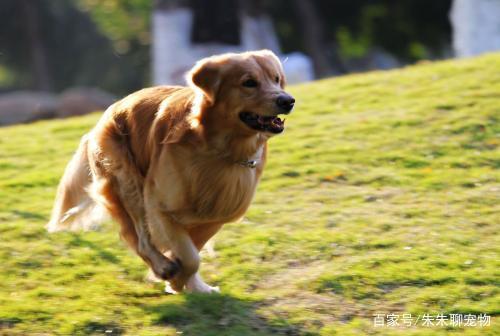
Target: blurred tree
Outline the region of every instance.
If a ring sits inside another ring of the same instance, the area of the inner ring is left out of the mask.
[[[382,0],[307,0],[296,0],[292,2],[294,10],[290,12],[291,2],[284,0],[266,0],[266,7],[272,15],[284,52],[311,49],[311,43],[319,45],[331,66],[337,71],[343,72],[348,70],[348,62],[352,59],[362,58],[369,55],[370,51],[379,48],[396,57],[404,64],[427,58],[437,58],[449,55],[451,31],[448,15],[451,5],[451,0],[408,0],[404,1]],[[314,7],[317,19],[311,16],[307,20],[304,6]],[[312,34],[319,41],[311,41]],[[305,33],[312,30],[319,31],[315,33]],[[306,23],[313,22],[313,28]],[[316,64],[316,71],[322,71]],[[328,69],[321,75],[328,74]],[[301,5],[300,10],[297,4]]]
[[[212,0],[208,2],[204,0],[191,0],[191,6],[193,13],[193,23],[191,35],[191,43],[221,43],[231,45],[239,45],[241,42],[241,29],[239,13],[240,9],[238,1],[230,0]]]
[[[153,6],[153,1],[149,0],[73,0],[83,11],[88,12],[91,18],[96,24],[98,28],[106,37],[112,41],[114,48],[117,53],[122,55],[132,51],[132,44],[137,44],[147,46],[150,44],[150,17]]]
[[[52,86],[51,80],[49,73],[44,42],[39,33],[40,27],[38,19],[36,4],[32,1],[28,0],[20,0],[19,3],[22,13],[22,21],[25,26],[29,44],[29,52],[31,55],[31,68],[34,75],[35,86],[40,90],[45,91],[50,91]]]
[[[38,0],[2,0],[0,7],[0,69],[4,69],[3,76],[0,80],[0,89],[14,89],[18,88],[60,91],[70,86],[98,86],[115,93],[126,93],[143,86],[149,80],[149,41],[142,35],[148,31],[147,27],[134,30],[133,33],[124,33],[120,25],[128,26],[127,22],[117,20],[112,29],[107,30],[104,26],[96,25],[94,16],[99,17],[104,14],[91,13],[87,7],[77,7],[82,5],[78,0],[64,1]],[[115,30],[121,33],[113,36]]]
[[[323,17],[317,13],[317,8],[314,3],[308,0],[293,0],[296,14],[299,19],[297,23],[302,27],[302,40],[305,51],[313,60],[315,71],[317,77],[324,77],[334,74],[333,63],[329,58],[325,48],[324,47],[324,30]]]
[[[59,91],[69,86],[82,85],[95,85],[119,94],[125,93],[147,85],[151,82],[150,77],[151,12],[154,4],[151,0],[3,0],[0,4],[0,88],[32,88]],[[380,49],[396,57],[403,63],[413,62],[419,59],[441,57],[449,50],[451,29],[447,18],[452,0],[408,0],[404,1],[382,0],[292,0],[260,0],[240,2],[251,12],[252,4],[260,12],[270,12],[284,52],[300,50],[309,53],[314,59],[318,75],[323,76],[332,73],[363,69],[350,64],[351,60],[367,58],[373,50]],[[156,0],[156,4],[171,2],[180,2],[192,4],[194,0]]]

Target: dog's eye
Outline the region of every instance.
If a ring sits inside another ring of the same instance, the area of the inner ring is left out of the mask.
[[[253,79],[249,79],[245,80],[242,84],[244,87],[253,88],[257,87],[258,85],[257,81],[256,81]]]
[[[275,78],[275,82],[278,83],[280,82],[280,80],[279,76],[276,76]]]

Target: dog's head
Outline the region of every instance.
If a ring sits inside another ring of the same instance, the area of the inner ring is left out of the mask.
[[[215,114],[210,118],[219,118],[221,123],[242,132],[264,132],[270,135],[284,132],[284,123],[277,115],[290,113],[294,106],[295,101],[293,97],[284,91],[285,78],[282,66],[278,58],[273,52],[266,50],[261,51],[249,52],[238,54],[226,54],[207,58],[198,62],[188,74],[188,82],[203,94],[204,103],[211,106],[210,113]]]

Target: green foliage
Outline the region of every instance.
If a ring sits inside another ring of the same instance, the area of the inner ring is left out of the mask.
[[[102,1],[90,0],[77,0],[78,5],[85,11],[89,13],[92,18],[104,34],[113,41],[115,49],[121,54],[127,53],[130,48],[130,40],[137,40],[145,45],[149,45],[150,41],[149,28],[153,2],[149,0],[106,0]]]
[[[108,223],[98,232],[47,234],[43,227],[48,218],[57,182],[80,137],[97,121],[99,114],[58,121],[49,121],[0,129],[0,332],[9,335],[61,334],[84,335],[96,334],[161,335],[271,335],[498,335],[499,329],[499,239],[498,232],[500,176],[499,125],[500,53],[473,59],[422,65],[399,70],[325,80],[289,88],[297,99],[297,108],[287,120],[287,133],[271,140],[269,161],[253,205],[241,222],[227,225],[215,239],[216,257],[204,257],[202,272],[208,283],[220,286],[223,294],[164,296],[161,285],[144,283],[145,265],[123,246],[113,224]],[[452,313],[492,314],[492,327],[373,328],[372,317],[375,313],[447,314]]]
[[[73,86],[97,86],[110,92],[123,94],[143,87],[149,82],[149,18],[151,1],[90,1],[79,0],[63,1],[41,0],[4,0],[0,6],[0,18],[2,25],[0,32],[0,39],[5,47],[0,50],[0,89],[41,89],[37,86],[36,65],[34,59],[34,48],[45,59],[38,66],[46,70],[52,91],[58,92]],[[31,27],[36,33],[36,46],[27,28]],[[36,21],[27,14],[29,7]]]
[[[381,0],[355,0],[343,1],[313,0],[324,29],[325,48],[333,56],[336,52],[345,60],[354,59],[364,56],[373,48],[380,48],[395,56],[402,62],[411,62],[431,57],[440,57],[448,50],[451,39],[451,29],[448,19],[448,13],[451,6],[451,0],[409,0],[403,1]],[[301,35],[303,30],[296,18],[297,14],[283,9],[290,7],[290,2],[285,0],[272,0],[265,3],[273,18],[283,49],[287,51],[304,50],[303,40],[296,38]]]

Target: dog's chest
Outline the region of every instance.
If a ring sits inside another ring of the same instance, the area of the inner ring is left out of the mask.
[[[250,204],[254,194],[258,181],[258,174],[256,169],[246,167],[230,166],[231,167],[214,165],[209,168],[205,166],[195,168],[189,187],[190,192],[189,196],[193,211],[200,217],[209,220],[233,220],[242,216]]]

